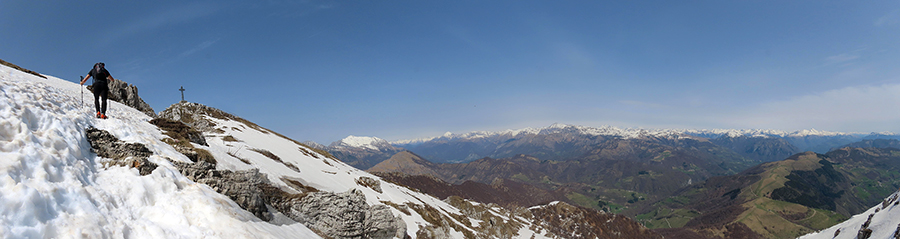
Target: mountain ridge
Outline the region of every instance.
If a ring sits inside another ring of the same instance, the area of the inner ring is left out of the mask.
[[[0,237],[179,238],[217,237],[266,238],[563,238],[595,235],[596,230],[576,230],[568,225],[534,213],[547,211],[513,210],[461,199],[445,201],[387,181],[343,163],[334,157],[224,111],[196,103],[179,102],[159,114],[168,120],[155,120],[142,112],[117,102],[110,102],[109,119],[98,119],[78,105],[79,85],[49,75],[44,79],[0,65],[0,133],[0,149],[5,157],[0,169],[0,186],[5,190],[0,205]],[[641,238],[661,238],[633,220],[621,218],[602,232]],[[137,151],[123,163],[111,158],[117,151],[107,155],[109,146]],[[95,143],[97,137],[108,143]]]
[[[441,136],[389,141],[394,145],[401,145],[416,144],[437,139],[468,139],[488,137],[500,135],[537,134],[544,132],[550,132],[561,129],[573,129],[586,134],[610,136],[633,137],[638,137],[644,135],[658,135],[683,134],[699,136],[710,138],[725,136],[737,137],[741,136],[756,137],[794,137],[817,136],[860,135],[874,135],[895,136],[898,134],[891,132],[872,132],[868,133],[856,132],[844,132],[824,131],[813,129],[804,129],[791,131],[768,129],[682,129],[674,128],[668,129],[622,128],[606,125],[597,127],[574,125],[556,123],[547,127],[533,128],[512,129],[497,131],[473,131],[465,133],[457,133],[447,132]]]
[[[547,137],[553,135],[564,137],[598,137],[608,139],[616,138],[623,139],[670,139],[675,140],[688,137],[705,138],[719,145],[729,148],[744,157],[763,162],[780,160],[795,153],[810,151],[825,153],[837,147],[865,139],[889,139],[899,137],[889,131],[869,134],[823,131],[813,129],[790,131],[749,129],[751,130],[723,129],[704,130],[684,129],[661,129],[619,128],[611,126],[592,127],[562,124],[554,124],[547,127],[497,131],[476,131],[458,134],[448,132],[441,136],[411,140],[401,140],[389,141],[387,145],[377,137],[373,137],[367,142],[359,142],[355,144],[343,144],[342,141],[357,136],[352,136],[333,143],[329,146],[319,146],[318,148],[337,154],[346,162],[363,169],[367,169],[403,150],[410,150],[435,162],[444,163],[452,163],[467,162],[485,157],[499,158],[511,156],[518,153],[530,154],[529,149],[520,149],[504,153],[496,150],[511,141],[526,138]],[[562,160],[578,156],[571,154],[565,157],[558,155],[533,155],[543,159]]]

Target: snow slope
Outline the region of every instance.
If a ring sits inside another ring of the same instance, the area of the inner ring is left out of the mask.
[[[109,119],[101,120],[92,117],[92,99],[89,92],[81,93],[78,84],[52,77],[43,79],[0,65],[0,160],[0,238],[321,238],[305,225],[283,218],[276,223],[264,222],[241,208],[227,197],[202,184],[195,183],[181,174],[169,161],[191,162],[161,139],[168,138],[157,127],[149,123],[150,118],[141,112],[110,100]],[[375,176],[318,153],[304,145],[246,121],[203,116],[219,129],[205,135],[209,146],[192,145],[211,152],[218,162],[217,169],[230,170],[258,169],[279,187],[294,192],[295,182],[323,191],[342,192],[358,190],[364,193],[369,205],[389,205],[393,214],[403,219],[407,227],[406,234],[415,238],[423,228],[451,238],[462,238],[467,234],[486,235],[494,223],[487,224],[476,218],[466,217],[462,211],[441,200],[382,180]],[[84,131],[89,125],[108,131],[124,142],[143,144],[154,153],[148,160],[160,166],[150,174],[141,177],[136,169],[103,165],[107,160],[92,152]],[[514,238],[549,238],[538,226],[519,216],[502,217],[499,223],[516,227],[519,235],[499,235]],[[373,179],[381,186],[363,185],[364,178]],[[433,225],[436,219],[442,225]]]
[[[194,183],[183,176],[164,158],[180,161],[189,160],[160,140],[163,136],[156,127],[147,123],[150,118],[138,111],[110,100],[109,113],[111,119],[99,120],[91,117],[92,98],[89,92],[81,93],[77,84],[52,77],[44,79],[0,65],[0,165],[0,237],[5,238],[264,238],[287,237],[319,238],[302,224],[276,225],[262,221],[239,207],[229,199],[204,185]],[[123,141],[142,143],[155,153],[149,160],[161,166],[149,175],[140,177],[136,169],[119,167],[104,168],[101,163],[105,160],[91,152],[83,130],[91,125],[110,132]]]
[[[867,227],[873,231],[869,239],[882,239],[893,238],[900,228],[900,206],[898,202],[900,195],[900,190],[885,198],[885,203],[879,204],[860,214],[856,215],[849,219],[841,223],[821,231],[803,236],[799,239],[856,239],[859,231],[872,214],[871,221]],[[834,235],[838,230],[840,230],[840,234]]]
[[[218,161],[217,169],[232,170],[241,170],[257,168],[273,182],[285,189],[292,190],[289,181],[295,181],[322,191],[343,192],[354,189],[359,190],[365,194],[367,202],[371,205],[426,205],[434,208],[448,219],[465,214],[457,208],[429,195],[387,182],[383,181],[378,177],[316,152],[307,146],[255,125],[249,125],[241,120],[217,118],[204,115],[205,119],[216,125],[217,132],[204,134],[210,147],[193,145],[210,151]],[[407,227],[407,234],[415,238],[421,228],[432,224],[424,217],[414,210],[401,210],[396,207],[390,206],[393,214],[402,218]],[[533,231],[526,225],[521,228],[518,238],[544,238],[545,236]],[[358,181],[363,178],[376,179],[380,185],[378,189],[361,185]],[[452,219],[449,223],[456,224],[466,230],[477,231],[476,225]],[[462,238],[466,236],[460,232],[451,230],[448,234],[453,238]],[[267,151],[278,158],[278,161],[260,152]]]

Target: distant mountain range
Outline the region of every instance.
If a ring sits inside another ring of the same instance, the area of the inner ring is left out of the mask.
[[[393,155],[404,150],[404,149],[393,146],[385,140],[375,137],[367,137],[349,136],[341,140],[336,141],[327,146],[322,145],[314,142],[308,141],[304,143],[318,149],[325,150],[346,163],[360,169],[367,169],[389,158]]]
[[[334,154],[367,152],[365,160],[369,172],[439,197],[457,196],[505,205],[525,206],[555,200],[630,216],[668,238],[790,238],[826,228],[862,211],[900,187],[900,155],[900,140],[892,133],[845,133],[810,130],[790,132],[767,130],[659,130],[600,128],[556,124],[546,128],[453,134],[422,140],[390,142],[375,138],[364,140],[349,138],[322,148]]]
[[[591,147],[591,140],[599,137],[604,139],[679,138],[694,137],[704,138],[717,145],[730,149],[741,156],[752,160],[764,162],[779,160],[796,153],[808,151],[823,153],[841,146],[867,139],[900,139],[900,135],[888,132],[874,133],[852,133],[821,131],[813,129],[796,131],[719,129],[707,130],[677,129],[651,129],[619,128],[610,126],[592,127],[559,124],[555,124],[544,128],[530,128],[492,132],[478,131],[461,134],[447,133],[438,137],[410,140],[400,140],[391,142],[375,137],[365,137],[351,136],[335,142],[328,146],[312,143],[307,144],[328,151],[349,164],[362,169],[367,169],[403,150],[409,150],[433,162],[440,163],[464,163],[487,157],[496,158],[510,157],[519,154],[527,154],[545,160],[567,160],[583,156],[584,150],[569,150],[564,147]]]
[[[472,182],[491,185],[506,181],[513,181],[530,185],[543,190],[549,195],[564,195],[568,200],[581,206],[618,213],[645,200],[655,200],[665,198],[681,188],[696,183],[702,182],[709,177],[731,175],[758,164],[758,161],[741,156],[730,149],[715,144],[705,138],[686,135],[648,135],[636,137],[599,136],[576,133],[552,133],[548,134],[521,134],[490,146],[495,155],[510,157],[497,158],[487,157],[463,163],[434,163],[415,153],[400,153],[366,170],[375,174],[398,173],[431,176],[449,184],[460,185]],[[475,146],[479,143],[485,143],[486,138],[475,138],[476,142],[463,143]],[[526,201],[517,201],[518,205],[529,206]]]

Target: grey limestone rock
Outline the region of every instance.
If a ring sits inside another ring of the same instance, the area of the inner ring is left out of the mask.
[[[365,196],[362,192],[355,189],[344,193],[318,192],[312,192],[304,194],[290,194],[273,186],[266,176],[255,169],[243,171],[216,170],[214,165],[203,161],[192,163],[172,162],[182,174],[196,182],[206,184],[218,192],[229,197],[244,209],[252,213],[262,220],[270,221],[274,219],[274,212],[268,210],[272,207],[289,218],[302,223],[321,232],[331,238],[404,238],[406,230],[405,224],[402,219],[393,215],[389,207],[382,205],[371,206],[367,204]]]
[[[317,192],[311,193],[293,203],[288,216],[298,221],[305,222],[307,226],[320,230],[325,234],[335,238],[392,238],[396,237],[403,238],[405,234],[405,224],[400,218],[393,215],[388,207],[381,205],[371,207],[366,202],[365,195],[359,190],[354,189],[343,193]]]
[[[249,122],[240,118],[218,109],[197,103],[183,101],[172,105],[163,111],[159,113],[159,117],[175,121],[179,121],[201,132],[216,132],[216,124],[207,119],[204,118],[204,115],[214,118],[221,119],[225,119],[239,121],[249,124]]]
[[[182,174],[198,183],[202,183],[208,185],[217,192],[229,197],[242,208],[252,213],[259,218],[268,221],[273,219],[273,214],[269,212],[266,201],[267,196],[262,188],[270,184],[269,180],[257,169],[238,171],[216,170],[214,165],[205,161],[198,161],[194,163],[173,162],[172,163],[177,167]]]
[[[86,136],[93,150],[98,156],[111,159],[110,164],[137,168],[142,176],[149,174],[158,167],[156,164],[149,161],[147,158],[153,154],[147,147],[139,143],[125,143],[114,136],[107,131],[98,129],[90,126],[86,131]]]
[[[381,185],[379,180],[369,177],[361,176],[355,180],[356,184],[363,186],[368,187],[379,193],[383,193],[383,190],[381,189]]]

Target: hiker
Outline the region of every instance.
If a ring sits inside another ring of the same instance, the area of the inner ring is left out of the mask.
[[[97,118],[106,119],[107,100],[109,92],[108,81],[114,81],[114,79],[105,68],[105,64],[99,61],[88,74],[80,83],[82,86],[89,78],[93,77],[94,79],[91,92],[93,92]],[[100,102],[100,98],[102,98],[102,102]]]

